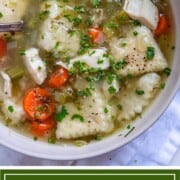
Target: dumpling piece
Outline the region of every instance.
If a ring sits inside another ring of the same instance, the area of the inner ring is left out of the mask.
[[[45,62],[40,58],[39,54],[39,50],[35,48],[31,48],[25,51],[24,61],[27,68],[31,76],[35,82],[39,85],[41,85],[43,83],[47,76],[46,67]]]
[[[107,104],[104,97],[102,96],[101,92],[96,89],[96,90],[92,92],[92,96],[89,97],[81,100],[79,108],[74,105],[76,104],[70,103],[66,104],[65,107],[67,110],[68,114],[63,121],[58,123],[57,128],[56,135],[58,139],[72,139],[93,135],[97,135],[103,133],[107,133],[111,132],[114,126],[114,123],[112,119],[112,112],[111,107],[107,106]]]
[[[4,112],[5,118],[8,121],[9,125],[16,125],[25,120],[25,115],[24,111],[22,107],[22,102],[17,102],[13,99],[12,98],[8,98],[3,100],[2,109],[3,114]]]
[[[144,73],[155,72],[163,71],[168,65],[166,60],[158,45],[153,37],[153,35],[150,30],[146,27],[144,26],[140,26],[142,27],[136,27],[128,32],[127,31],[127,36],[124,38],[117,39],[113,39],[111,43],[110,44],[111,52],[113,56],[115,59],[115,69],[117,74],[119,75],[126,76],[130,74],[134,76],[144,74]],[[122,59],[125,63],[122,64]],[[117,66],[120,65],[122,66]]]
[[[72,25],[67,19],[63,18],[62,18],[58,20],[48,18],[48,19],[44,21],[41,28],[39,38],[39,47],[49,52],[65,54],[63,55],[67,56],[72,57],[76,55],[79,50],[80,46],[80,38],[78,32],[75,31],[74,33],[72,30]]]
[[[124,121],[122,120],[126,120],[128,121],[135,118],[135,116],[142,113],[145,107],[149,105],[150,103],[150,101],[155,95],[160,86],[160,81],[161,79],[159,75],[155,73],[150,73],[143,76],[139,79],[135,81],[135,80],[130,81],[128,87],[121,91],[121,93],[117,95],[118,102],[122,105],[123,108],[122,109],[119,113],[117,117],[117,119],[120,123]]]
[[[93,9],[92,12],[92,17],[93,27],[99,27],[103,22],[105,18],[104,14],[104,10],[99,8],[95,8],[97,9]]]
[[[20,21],[25,13],[28,3],[26,0],[0,0],[0,11],[2,15],[2,17],[0,19],[0,23],[7,23]]]
[[[51,1],[44,1],[44,3],[42,3],[41,8],[42,9],[40,9],[42,13],[48,11],[48,17],[53,18],[57,18],[58,16],[62,16],[63,12],[66,10],[73,10],[73,7],[69,6],[68,6],[66,2],[54,0],[49,0]]]
[[[155,30],[157,27],[159,20],[159,15],[158,8],[153,4],[151,0],[125,0],[125,3],[123,8],[126,13],[132,18],[138,20],[149,28],[153,30]]]
[[[25,118],[25,114],[23,110],[21,101],[17,100],[19,99],[14,99],[12,96],[12,83],[10,77],[5,72],[1,71],[1,74],[2,78],[0,80],[0,87],[2,92],[0,92],[0,99],[2,102],[1,106],[3,114],[4,114],[6,120],[8,120],[10,126],[11,125],[15,125],[24,120]]]
[[[73,67],[74,63],[79,62],[85,63],[89,68],[101,69],[104,70],[108,69],[110,65],[109,60],[106,56],[107,52],[107,49],[105,48],[100,48],[98,49],[92,49],[88,51],[88,53],[83,55],[70,60],[69,68]]]
[[[78,31],[74,29],[73,28],[73,23],[72,23],[66,18],[61,14],[66,10],[74,11],[71,7],[67,6],[61,5],[61,2],[53,1],[49,1],[51,2],[45,2],[42,12],[47,11],[45,12],[49,12],[47,17],[43,22],[39,32],[39,39],[38,41],[39,47],[49,52],[56,53],[60,53],[65,56],[72,57],[76,56],[80,48],[80,36]]]
[[[120,83],[117,79],[117,76],[114,74],[109,74],[106,78],[102,80],[102,84],[99,85],[101,85],[102,91],[106,99],[109,100],[114,96],[120,91]]]

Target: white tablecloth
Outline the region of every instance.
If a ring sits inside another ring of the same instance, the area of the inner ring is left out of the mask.
[[[152,165],[156,166],[161,165],[169,165],[169,164],[176,152],[180,144],[180,90],[171,104],[167,110],[157,123],[147,131],[139,137],[130,143],[123,147],[117,150],[101,156],[95,158],[87,159],[76,161],[55,161],[39,159],[27,156],[20,153],[15,152],[5,147],[0,146],[0,166],[12,165],[10,166],[21,165],[27,166],[36,165],[57,166],[57,165],[61,166],[68,165],[90,165],[88,166],[95,165],[106,165],[113,166],[111,165],[122,166],[128,165],[137,166]]]

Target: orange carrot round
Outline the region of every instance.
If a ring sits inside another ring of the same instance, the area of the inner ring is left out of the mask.
[[[164,15],[160,15],[160,17],[158,25],[155,31],[154,30],[154,34],[158,36],[167,32],[169,24],[167,17]]]
[[[45,89],[43,89],[38,87],[33,89],[32,89],[26,93],[26,94],[23,100],[23,106],[25,111],[27,115],[30,120],[38,120],[41,122],[45,121],[46,120],[50,117],[51,117],[54,112],[55,108],[54,102],[50,93]]]
[[[89,33],[92,38],[94,43],[101,43],[104,39],[104,35],[101,28],[90,28],[89,31]]]
[[[41,137],[45,135],[45,133],[46,133],[54,128],[56,124],[55,120],[54,120],[51,118],[49,119],[44,122],[40,122],[36,121],[32,122],[31,127],[31,129],[30,129],[33,135],[34,134],[36,136]]]
[[[54,72],[49,79],[47,83],[49,87],[57,89],[61,88],[69,79],[69,75],[68,70],[67,70],[64,68],[60,66],[54,71]]]
[[[0,57],[1,59],[4,55],[5,56],[7,49],[7,44],[5,40],[1,38],[0,39]]]

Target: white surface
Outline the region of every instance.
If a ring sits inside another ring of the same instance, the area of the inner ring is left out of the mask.
[[[171,162],[170,163],[171,166],[180,166],[180,145],[179,147]]]

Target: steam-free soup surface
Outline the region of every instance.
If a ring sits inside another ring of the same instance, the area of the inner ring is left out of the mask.
[[[143,114],[146,108],[149,107],[153,99],[157,96],[158,92],[165,88],[167,78],[171,73],[170,65],[172,53],[175,48],[172,42],[172,18],[170,14],[170,6],[167,0],[152,1],[148,0],[120,0],[116,1],[112,0],[82,0],[60,1],[54,0],[38,1],[26,0],[25,2],[18,0],[14,1],[8,0],[6,4],[3,1],[0,6],[0,23],[13,22],[23,20],[26,28],[21,32],[3,33],[0,37],[0,74],[1,78],[0,85],[1,114],[6,125],[10,127],[15,127],[21,133],[25,133],[31,135],[35,140],[40,139],[46,140],[50,143],[60,142],[63,140],[73,140],[76,145],[80,146],[94,139],[99,140],[117,130],[119,131],[123,128],[127,128],[132,131],[130,123]]]

